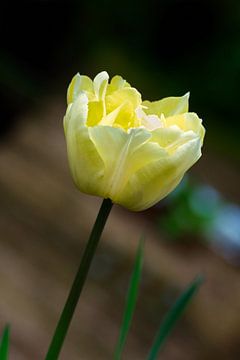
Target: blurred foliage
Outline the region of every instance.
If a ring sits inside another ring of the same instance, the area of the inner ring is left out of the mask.
[[[2,335],[0,339],[0,360],[8,360],[9,348],[9,327],[7,324],[3,330],[3,331]]]
[[[238,266],[240,265],[240,206],[235,204],[227,203],[224,206],[220,207],[217,215],[214,219],[211,224],[206,230],[204,234],[210,243],[214,250],[228,261]]]
[[[193,242],[200,241],[208,242],[217,252],[227,260],[239,266],[240,262],[240,206],[227,202],[212,186],[200,184],[186,176],[177,188],[165,200],[165,213],[160,215],[157,221],[160,231],[164,231],[167,238],[172,241],[189,241]]]
[[[217,216],[220,208],[223,203],[223,201],[217,191],[211,187],[206,185],[200,185],[191,180],[186,175],[181,183],[174,192],[169,195],[165,201],[167,210],[166,214],[161,216],[159,222],[160,230],[162,228],[171,239],[187,238],[192,236],[201,235],[210,227]]]
[[[139,242],[137,253],[136,253],[134,265],[131,277],[127,294],[126,299],[125,309],[124,310],[122,323],[120,328],[120,332],[117,344],[115,349],[114,358],[116,360],[121,360],[125,344],[131,324],[135,309],[137,301],[140,283],[143,263],[144,245],[144,238],[142,237]]]
[[[148,356],[147,360],[157,360],[158,356],[164,345],[169,335],[172,331],[177,322],[181,317],[191,301],[193,297],[199,289],[203,282],[202,276],[198,276],[181,294],[169,310],[162,321],[159,328],[154,340]]]

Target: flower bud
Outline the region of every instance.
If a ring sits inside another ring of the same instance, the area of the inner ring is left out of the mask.
[[[189,94],[179,97],[170,97],[154,102],[142,101],[141,94],[120,76],[113,77],[110,83],[108,73],[104,71],[96,76],[93,81],[88,77],[77,74],[72,80],[68,89],[67,97],[68,105],[64,121],[64,125],[70,169],[75,183],[80,191],[105,198],[109,198],[114,202],[134,211],[139,211],[149,208],[163,198],[177,186],[186,171],[199,159],[205,131],[197,114],[188,112],[188,104]]]

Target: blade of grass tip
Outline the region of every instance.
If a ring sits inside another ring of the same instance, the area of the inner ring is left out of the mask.
[[[123,319],[117,344],[115,351],[114,360],[120,360],[121,356],[126,340],[127,336],[131,323],[134,311],[136,304],[139,286],[142,268],[143,260],[143,250],[144,240],[143,236],[140,240],[137,252],[135,259],[134,266],[127,294],[126,303],[123,316]]]
[[[157,359],[157,357],[162,347],[168,336],[172,330],[177,321],[181,316],[200,286],[203,282],[203,276],[198,276],[186,289],[179,297],[164,318],[157,333],[152,346],[148,355],[147,360],[153,360]]]
[[[2,337],[0,343],[0,360],[6,360],[8,359],[9,345],[9,327],[10,326],[6,325],[3,331]]]

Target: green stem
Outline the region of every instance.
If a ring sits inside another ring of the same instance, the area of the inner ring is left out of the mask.
[[[79,268],[73,283],[68,297],[58,323],[46,356],[45,360],[57,360],[60,352],[66,335],[83,287],[94,255],[100,238],[109,214],[113,205],[110,199],[104,199],[100,209],[97,217],[84,252],[81,261]]]

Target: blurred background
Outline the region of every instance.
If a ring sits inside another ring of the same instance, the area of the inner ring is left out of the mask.
[[[240,358],[240,218],[239,129],[240,37],[240,2],[236,0],[159,0],[114,2],[109,0],[73,1],[35,1],[5,2],[1,5],[0,20],[1,45],[0,58],[1,125],[0,132],[0,332],[6,323],[11,323],[11,359],[42,359],[45,353],[74,275],[86,240],[100,205],[100,199],[80,194],[73,186],[68,168],[62,125],[62,120],[66,107],[65,95],[68,84],[76,72],[94,77],[99,71],[107,70],[111,76],[120,74],[142,93],[144,99],[155,100],[168,96],[179,96],[191,91],[190,108],[203,118],[207,132],[201,160],[194,166],[174,193],[153,208],[141,213],[133,213],[116,206],[111,215],[92,267],[88,281],[60,358],[65,359],[111,359],[118,334],[130,275],[139,238],[144,231],[146,235],[145,258],[142,282],[136,311],[123,358],[127,360],[145,359],[152,340],[163,316],[181,290],[199,273],[205,275],[205,283],[168,340],[161,357],[165,360],[209,360],[213,358],[234,360]]]

